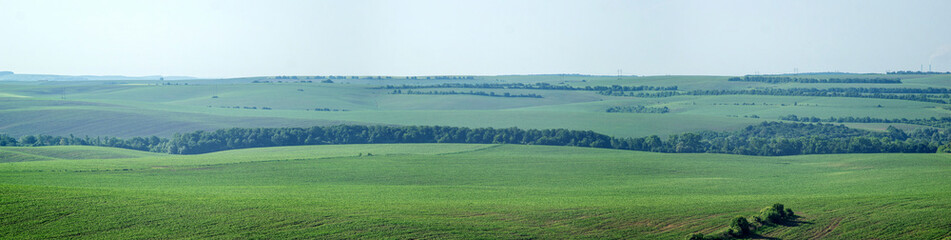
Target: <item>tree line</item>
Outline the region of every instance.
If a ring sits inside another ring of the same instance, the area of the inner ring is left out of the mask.
[[[218,106],[218,108],[223,108],[242,109],[248,109],[255,110],[259,109],[264,110],[272,110],[272,108],[264,106],[265,107],[250,106]],[[208,107],[213,107],[209,105]]]
[[[886,72],[886,74],[910,74],[908,75],[915,74],[921,74],[919,75],[928,74],[951,74],[951,71],[945,72],[924,71],[892,71],[890,72]]]
[[[622,96],[652,98],[669,97],[681,95],[692,95],[696,96],[705,95],[761,95],[784,96],[800,96],[833,97],[873,98],[882,99],[893,99],[947,104],[948,102],[943,99],[951,98],[951,89],[945,88],[932,88],[829,88],[825,89],[811,88],[797,88],[779,89],[775,88],[759,89],[721,90],[666,91],[654,92],[617,92],[605,91],[599,92],[599,94],[613,96]]]
[[[743,77],[733,77],[728,79],[728,81],[749,82],[758,82],[774,84],[783,83],[860,83],[883,84],[901,84],[901,79],[877,78],[831,78],[827,79],[807,78],[786,77],[772,76],[764,76],[748,75]]]
[[[665,139],[655,136],[628,138],[616,138],[594,132],[562,129],[476,128],[433,126],[371,126],[353,125],[319,126],[308,128],[236,128],[176,134],[170,139],[154,137],[122,139],[111,137],[90,137],[34,135],[26,135],[17,139],[7,135],[0,135],[0,146],[31,146],[80,145],[103,146],[175,154],[195,154],[234,149],[279,146],[341,144],[412,143],[444,143],[509,144],[570,146],[675,153],[718,153],[771,156],[806,154],[857,153],[935,153],[942,144],[951,142],[949,131],[940,131],[933,129],[920,129],[909,133],[893,128],[883,133],[849,128],[841,125],[770,122],[764,122],[740,130],[729,132],[702,131],[671,135]]]
[[[813,116],[811,117],[801,117],[791,114],[786,116],[782,116],[778,119],[787,121],[810,122],[816,123],[819,122],[848,123],[901,123],[928,126],[939,128],[951,128],[951,117],[945,117],[937,118],[937,117],[913,119],[901,118],[887,119],[883,118],[861,117],[854,117],[850,116],[844,117],[837,117],[821,118]]]
[[[650,107],[639,105],[632,106],[615,106],[607,109],[606,112],[613,113],[668,113],[670,108],[666,107]]]
[[[457,91],[453,90],[447,91],[417,91],[411,90],[403,91],[398,89],[391,92],[390,94],[400,94],[423,95],[475,95],[479,96],[500,97],[527,98],[543,98],[543,96],[536,94],[532,93],[524,94],[514,94],[506,92],[501,94],[496,94],[495,92],[473,91]]]
[[[266,80],[254,80],[250,83],[313,83],[313,81],[311,80],[290,81],[274,81],[274,82]],[[329,82],[332,83],[332,82],[333,81]],[[329,80],[324,80],[327,81]]]
[[[376,88],[374,89],[410,89],[433,88],[467,88],[490,89],[519,89],[542,90],[560,90],[583,91],[674,91],[678,90],[678,86],[623,86],[619,85],[605,86],[594,86],[576,87],[568,85],[554,85],[547,83],[534,83],[530,84],[522,83],[441,83],[443,84],[425,85],[388,85]]]
[[[312,109],[314,111],[323,111],[327,112],[334,111],[332,112],[343,111],[350,111],[347,109],[339,109],[333,108],[335,109],[327,108],[321,108],[320,107]],[[306,109],[306,111],[310,111],[312,110],[310,109]]]

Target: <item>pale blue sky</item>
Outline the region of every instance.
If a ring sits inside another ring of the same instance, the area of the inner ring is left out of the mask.
[[[879,72],[919,68],[920,64],[934,64],[934,70],[951,71],[951,1],[518,1],[152,1],[0,1],[0,69],[23,73],[155,75],[186,75],[202,77],[225,77],[267,75],[386,75],[571,73],[614,74],[620,68],[627,74],[648,75],[681,74],[739,75],[757,72],[768,73],[832,71]]]

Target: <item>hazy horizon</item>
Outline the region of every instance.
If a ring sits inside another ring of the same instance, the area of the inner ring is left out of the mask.
[[[53,2],[0,0],[0,59],[0,71],[35,74],[90,75],[229,77],[285,75],[480,75],[569,74],[615,75],[620,68],[623,75],[732,75],[807,72],[877,72],[928,69],[951,72],[951,32],[940,30],[951,18],[944,10],[951,9],[949,1],[797,1],[793,2],[761,1],[456,1],[84,1]]]

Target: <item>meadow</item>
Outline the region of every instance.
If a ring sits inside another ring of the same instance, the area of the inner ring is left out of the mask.
[[[175,133],[235,127],[302,127],[344,124],[433,125],[469,127],[514,127],[540,129],[561,128],[576,130],[590,130],[617,137],[664,136],[699,130],[735,130],[748,125],[789,115],[825,117],[938,118],[951,115],[945,104],[888,99],[735,95],[650,98],[607,96],[590,91],[503,89],[433,89],[438,90],[469,90],[507,92],[514,94],[539,94],[544,98],[505,98],[465,95],[421,95],[389,94],[389,90],[373,88],[384,85],[458,83],[545,83],[578,87],[593,86],[677,86],[682,90],[812,87],[872,87],[939,88],[950,87],[947,75],[902,76],[903,84],[771,84],[727,81],[728,77],[712,76],[673,76],[627,77],[558,75],[530,75],[526,76],[482,76],[471,79],[444,80],[366,79],[339,79],[334,83],[305,83],[269,78],[257,78],[163,81],[0,82],[0,132],[15,135],[32,134],[129,137],[154,135],[167,138]],[[604,112],[610,107],[630,105],[670,108],[669,114],[616,114]],[[884,131],[886,124],[845,123],[852,127]],[[311,111],[318,108],[348,110],[335,112]],[[925,126],[895,124],[905,129],[921,128]],[[270,81],[266,83],[251,83],[255,81]]]
[[[939,153],[899,154],[835,154],[770,157],[690,153],[661,153],[573,147],[490,144],[368,144],[251,148],[190,155],[179,155],[90,146],[0,147],[0,239],[88,238],[93,239],[191,238],[454,239],[682,239],[690,233],[723,233],[734,216],[756,216],[763,207],[782,202],[800,217],[791,223],[759,229],[753,238],[776,239],[949,239],[951,232],[951,155]],[[514,75],[448,79],[351,77],[328,83],[261,77],[167,81],[0,81],[0,134],[108,137],[172,137],[177,133],[228,128],[306,127],[344,124],[367,125],[399,125],[588,130],[614,137],[669,136],[703,130],[732,131],[793,114],[802,117],[854,117],[926,119],[951,116],[951,105],[933,102],[875,98],[744,95],[683,95],[667,97],[610,96],[594,91],[568,90],[433,88],[425,91],[476,91],[517,94],[538,94],[542,98],[517,98],[468,95],[398,95],[378,87],[389,85],[430,85],[443,83],[546,84],[577,87],[632,86],[678,87],[680,91],[815,88],[951,88],[951,75],[867,74],[850,77],[901,78],[902,84],[832,83],[769,83],[727,81],[731,76],[660,76]],[[909,131],[934,127],[903,123],[842,123],[849,127],[883,132],[890,126]],[[607,112],[631,107],[669,111]],[[950,100],[947,96],[932,93],[932,98]],[[840,75],[813,75],[817,78],[834,78]]]
[[[695,232],[710,233],[724,230],[731,216],[754,216],[761,207],[780,201],[801,216],[795,225],[771,227],[760,233],[762,237],[786,239],[937,239],[950,234],[951,203],[945,200],[951,193],[951,156],[943,154],[864,154],[761,157],[709,154],[668,154],[567,147],[498,145],[425,144],[308,146],[248,149],[185,156],[174,156],[98,147],[72,147],[0,148],[4,156],[33,156],[0,163],[0,215],[0,239],[53,238],[379,238],[499,238],[508,239],[569,238],[678,239]],[[63,151],[86,153],[64,159]]]

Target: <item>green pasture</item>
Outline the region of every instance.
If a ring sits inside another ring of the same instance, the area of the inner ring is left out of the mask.
[[[811,75],[802,77],[901,77],[904,84],[773,84],[726,81],[730,76],[658,76],[636,77],[556,75],[479,76],[474,79],[441,80],[431,79],[344,79],[329,83],[294,83],[261,77],[233,79],[168,81],[0,82],[0,132],[15,136],[31,134],[134,137],[154,135],[168,137],[175,133],[235,127],[303,127],[319,125],[353,124],[432,125],[475,127],[565,128],[576,130],[590,130],[618,137],[664,136],[699,130],[729,131],[763,121],[776,121],[779,117],[793,114],[803,117],[823,117],[924,118],[950,116],[949,105],[901,100],[830,97],[763,96],[739,95],[709,96],[681,96],[662,98],[645,98],[605,96],[589,91],[502,89],[419,89],[423,91],[477,91],[520,94],[539,94],[544,98],[511,98],[465,95],[424,95],[390,94],[391,90],[374,88],[389,84],[434,84],[452,82],[477,83],[536,83],[565,84],[578,87],[619,85],[678,86],[683,90],[809,87],[951,87],[948,75]],[[604,113],[608,107],[638,105],[669,108],[672,112],[665,114],[635,113]],[[850,123],[849,126],[875,130],[886,129],[887,125]],[[348,110],[336,112],[317,112],[315,108]],[[904,129],[923,128],[917,125],[897,124]],[[272,83],[250,83],[253,81],[272,81]]]
[[[951,202],[946,200],[951,193],[951,156],[944,154],[864,154],[763,157],[710,154],[667,154],[586,148],[539,146],[438,144],[310,146],[246,149],[197,155],[167,155],[97,147],[71,147],[0,148],[0,156],[27,156],[33,159],[0,163],[0,239],[58,238],[331,238],[445,239],[450,238],[519,239],[583,238],[600,239],[680,239],[692,232],[712,233],[723,230],[733,215],[754,215],[763,207],[779,201],[801,216],[793,225],[766,228],[761,237],[785,239],[940,239],[951,235]]]

